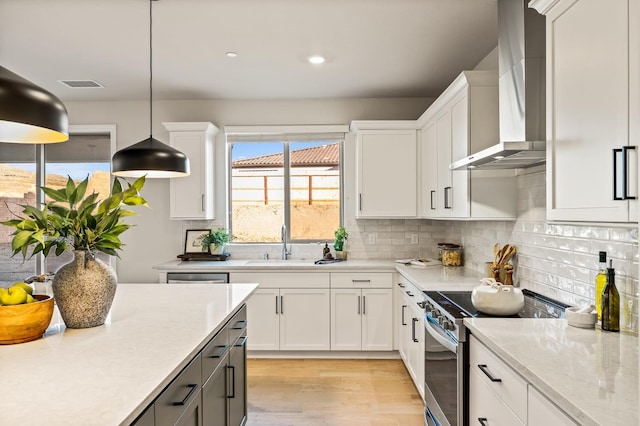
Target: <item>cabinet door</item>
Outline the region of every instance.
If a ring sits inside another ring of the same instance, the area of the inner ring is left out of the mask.
[[[181,417],[177,421],[174,426],[202,426],[202,411],[201,390],[198,390],[196,395],[194,399],[189,403]]]
[[[451,163],[469,156],[469,107],[466,89],[451,102]],[[451,211],[451,217],[465,218],[470,216],[469,177],[469,171],[465,170],[455,170],[451,172],[451,184],[452,188],[450,197]],[[444,165],[448,170],[448,164]]]
[[[411,315],[409,321],[410,340],[408,353],[410,372],[415,385],[423,399],[424,397],[425,369],[425,343],[424,339],[425,331],[423,320],[424,311],[417,306],[416,302],[418,302],[417,297],[412,297],[409,303]]]
[[[232,346],[229,353],[229,363],[228,367],[230,375],[229,384],[231,388],[228,395],[228,417],[230,426],[239,426],[245,424],[247,413],[247,386],[246,363],[246,346],[247,336],[240,336]]]
[[[393,324],[392,293],[392,289],[362,289],[361,315],[362,323],[362,350],[393,350]]]
[[[560,426],[576,426],[576,423],[542,394],[533,387],[534,386],[528,385],[528,426],[545,426],[549,425]]]
[[[279,314],[280,300],[280,294],[278,289],[257,289],[249,299],[247,303],[248,329],[248,350],[278,350],[280,346],[280,318]]]
[[[202,391],[202,408],[203,426],[227,426],[227,415],[228,393],[229,385],[227,381],[228,374],[227,373],[229,362],[229,355],[227,351],[221,361],[203,386]]]
[[[420,147],[420,200],[421,206],[420,213],[420,217],[429,218],[438,216],[437,202],[441,188],[438,187],[438,151],[437,126],[435,122],[430,122],[421,130]]]
[[[493,426],[524,426],[524,424],[480,377],[476,371],[472,370],[469,375],[469,414],[468,425],[478,425],[483,424]],[[547,423],[548,426],[557,425],[554,423]]]
[[[330,350],[330,289],[280,289],[281,302],[280,309],[280,350]]]
[[[625,222],[630,220],[630,209],[637,209],[636,202],[614,200],[615,196],[622,196],[622,182],[628,180],[630,195],[637,196],[637,153],[630,152],[628,177],[622,175],[622,159],[619,154],[615,168],[613,151],[629,144],[629,32],[628,1],[608,2],[605,8],[599,0],[561,1],[547,16],[547,219],[558,220]],[[614,176],[618,185],[614,190]]]
[[[409,218],[417,218],[417,135],[415,130],[372,130],[359,132],[357,137],[358,203],[356,211],[356,218],[384,218],[388,217]]]
[[[361,289],[331,289],[331,350],[362,350],[362,329],[361,324],[362,302]]]
[[[445,108],[441,114],[436,118],[437,134],[437,166],[438,186],[436,207],[438,217],[449,217],[452,213],[452,186],[451,173],[448,166],[451,162],[451,113],[449,108]]]
[[[409,304],[408,297],[404,291],[407,287],[404,281],[400,281],[398,285],[397,301],[398,305],[397,313],[398,317],[398,340],[399,352],[402,359],[407,367],[408,361],[408,353],[410,342],[410,338],[411,312],[409,308]]]
[[[214,157],[213,142],[218,129],[213,124],[204,122],[205,123],[162,123],[170,132],[170,145],[181,151],[189,158],[190,166],[190,176],[170,179],[170,213],[171,219],[183,220],[188,219],[214,219],[213,167]]]

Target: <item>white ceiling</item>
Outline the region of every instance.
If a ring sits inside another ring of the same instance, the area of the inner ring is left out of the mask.
[[[472,68],[497,45],[497,0],[162,0],[153,2],[153,99],[259,99],[365,97],[406,97],[437,96],[460,71]],[[122,100],[149,99],[149,1],[142,0],[0,0],[0,64],[51,91],[63,100]],[[57,80],[89,80],[105,85],[100,89],[69,89]],[[314,67],[305,61],[310,54],[326,55],[327,63]],[[224,55],[228,51],[236,51],[240,56],[231,60]]]

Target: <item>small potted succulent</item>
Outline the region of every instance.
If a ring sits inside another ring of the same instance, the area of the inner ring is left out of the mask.
[[[336,259],[346,260],[347,256],[346,247],[345,248],[346,241],[348,237],[348,234],[346,230],[343,226],[339,226],[335,233],[335,237],[334,248],[336,252]]]
[[[201,242],[203,250],[208,250],[212,254],[223,254],[226,245],[230,240],[230,236],[223,227],[216,230],[211,230],[209,234],[207,234],[203,237]]]

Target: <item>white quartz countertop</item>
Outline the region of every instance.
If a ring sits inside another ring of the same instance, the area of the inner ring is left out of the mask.
[[[609,426],[638,424],[639,405],[638,390],[639,379],[638,336],[632,334],[604,332],[599,329],[582,329],[569,326],[565,319],[526,319],[475,318],[463,320],[465,324],[475,336],[557,405],[576,420],[581,425],[604,425]]]
[[[256,288],[257,284],[222,284],[218,285],[184,284],[158,286],[151,284],[119,284],[111,311],[104,326],[85,329],[66,329],[56,310],[51,325],[43,338],[30,342],[0,347],[0,425],[128,425],[139,415],[204,346],[215,333],[248,298]]]
[[[426,266],[428,267],[398,265],[396,268],[398,272],[416,286],[424,291],[447,290],[455,291],[460,290],[470,290],[474,287],[480,285],[480,281],[484,276],[483,274],[463,267],[441,266]]]
[[[344,272],[365,270],[370,271],[393,271],[396,264],[393,260],[349,260],[338,262],[318,265],[314,263],[317,259],[309,260],[296,260],[298,259],[284,260],[275,259],[273,260],[237,260],[215,261],[187,261],[173,260],[154,266],[154,269],[162,272],[171,271],[183,272],[208,271],[233,272],[257,270],[267,270],[306,271],[325,271],[329,272],[334,271],[339,271]]]

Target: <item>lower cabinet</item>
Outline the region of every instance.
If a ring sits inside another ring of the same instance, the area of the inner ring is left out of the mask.
[[[509,426],[526,425],[533,426],[564,425],[573,426],[578,425],[574,421],[522,377],[498,356],[471,334],[469,342],[470,361],[469,366],[469,415],[468,424],[473,425]]]
[[[276,272],[263,271],[259,272],[231,273],[230,281],[237,283],[259,283],[260,287],[252,295],[247,302],[248,310],[248,319],[251,324],[248,334],[248,351],[267,351],[289,350],[298,351],[322,351],[330,349],[330,274],[326,272]]]
[[[397,304],[397,327],[399,352],[404,363],[420,395],[424,400],[425,369],[424,361],[425,351],[424,329],[423,320],[424,311],[418,304],[422,299],[420,291],[400,274],[396,288],[397,294],[396,298]]]
[[[243,305],[227,323],[167,387],[133,424],[139,426],[239,426],[246,424],[247,414],[246,353],[247,332],[247,308]]]
[[[393,349],[393,314],[392,273],[331,273],[331,350],[370,351],[389,351]]]

